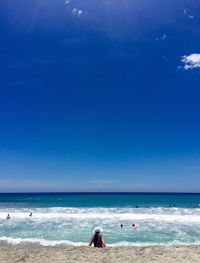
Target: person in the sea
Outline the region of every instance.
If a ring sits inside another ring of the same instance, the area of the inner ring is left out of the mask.
[[[8,220],[11,218],[9,214],[8,214],[6,218]]]
[[[133,230],[137,230],[137,226],[134,224],[133,223],[131,229]]]
[[[31,217],[32,217],[32,212],[28,215]]]
[[[123,224],[121,224],[120,227],[123,228]]]
[[[98,227],[95,227],[94,231],[93,229],[93,235],[89,243],[89,247],[90,246],[94,245],[94,247],[102,248],[106,246],[105,243],[102,233],[102,229]]]

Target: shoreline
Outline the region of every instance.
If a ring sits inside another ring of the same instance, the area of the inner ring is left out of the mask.
[[[135,246],[129,247],[115,247],[97,248],[82,246],[79,247],[62,245],[50,246],[44,246],[37,244],[23,244],[15,245],[0,243],[0,262],[3,263],[26,262],[29,263],[46,263],[61,262],[65,263],[86,262],[94,262],[95,258],[95,263],[102,262],[120,263],[123,262],[130,263],[135,262],[140,263],[147,262],[151,263],[155,262],[164,263],[174,263],[181,262],[185,263],[200,262],[200,246],[193,245],[187,246],[147,246],[139,247]]]

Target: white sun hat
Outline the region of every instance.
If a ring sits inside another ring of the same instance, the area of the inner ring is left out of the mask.
[[[102,228],[99,227],[95,227],[93,231],[93,234],[98,233],[102,233],[103,229],[102,231]]]

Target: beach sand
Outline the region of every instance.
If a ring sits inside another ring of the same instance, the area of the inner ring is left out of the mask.
[[[191,263],[196,262],[200,263],[200,246],[187,246],[165,247],[115,247],[114,248],[108,247],[101,249],[98,248],[84,247],[58,246],[54,247],[47,247],[36,245],[0,245],[0,263],[6,263],[23,262],[38,263],[42,262],[43,263],[67,263],[92,262],[99,263],[97,262],[106,263],[110,262],[115,263],[134,263],[132,262],[143,263],[150,262],[171,263],[179,262],[182,263],[189,262]]]

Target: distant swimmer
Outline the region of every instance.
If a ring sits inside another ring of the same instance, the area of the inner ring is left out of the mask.
[[[6,218],[7,220],[11,219],[10,215],[8,214]]]
[[[28,215],[31,217],[32,217],[32,212]]]
[[[120,227],[123,228],[123,224],[121,224]]]
[[[131,229],[133,230],[137,230],[137,226],[134,224],[133,223]]]

